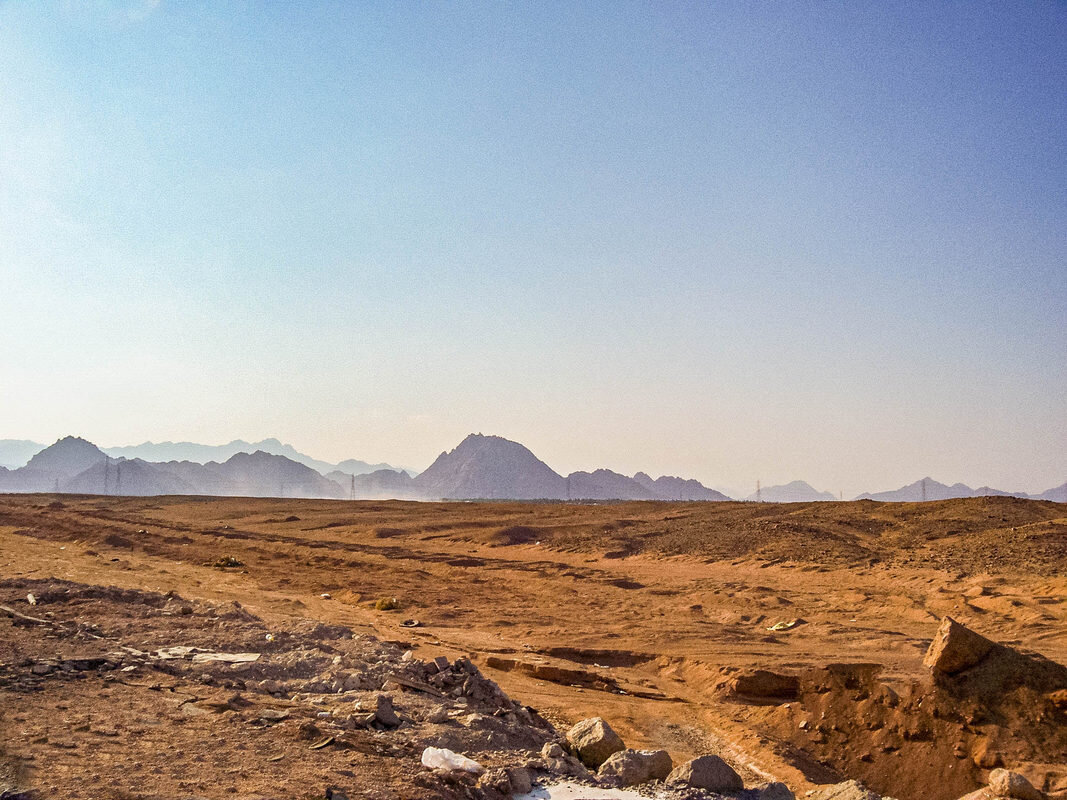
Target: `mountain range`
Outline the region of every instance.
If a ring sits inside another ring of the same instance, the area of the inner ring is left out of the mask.
[[[66,437],[34,454],[25,466],[11,470],[0,467],[0,492],[53,492],[136,495],[170,494],[354,499],[469,500],[729,500],[725,496],[693,480],[665,477],[654,480],[642,472],[632,478],[606,469],[561,476],[519,443],[499,437],[470,434],[455,449],[442,453],[426,471],[413,477],[407,471],[385,468],[359,473],[366,462],[348,461],[336,466],[317,461],[326,474],[289,457],[260,450],[234,453],[224,460],[201,463],[187,459],[154,462],[138,457],[114,456],[82,438]],[[156,453],[200,456],[217,451],[184,443],[177,445],[152,445]]]
[[[896,490],[876,493],[861,494],[856,500],[868,499],[884,502],[916,502],[986,496],[1009,496],[1027,499],[1046,500],[1057,502],[1067,502],[1067,482],[1037,495],[1020,492],[1009,492],[985,486],[975,489],[961,483],[957,483],[950,486],[927,477]]]
[[[253,444],[237,440],[222,446],[164,442],[104,450],[81,438],[67,437],[46,448],[25,440],[0,440],[0,459],[16,468],[0,467],[0,492],[61,492],[95,494],[149,495],[168,494],[356,499],[449,500],[558,500],[593,501],[626,500],[726,501],[732,498],[695,480],[671,476],[653,477],[641,471],[631,477],[606,469],[560,475],[520,443],[497,436],[470,434],[453,450],[444,452],[421,474],[352,459],[336,464],[313,459],[272,438]],[[1067,483],[1035,496],[984,487],[975,490],[963,484],[948,485],[926,478],[893,491],[863,494],[856,498],[890,502],[911,502],[994,495],[1067,502]],[[785,485],[765,487],[745,500],[771,502],[833,501],[833,494],[818,491],[804,481],[794,481]]]

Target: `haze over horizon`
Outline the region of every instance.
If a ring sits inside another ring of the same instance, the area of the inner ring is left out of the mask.
[[[686,476],[737,490],[799,479],[835,494],[893,489],[923,477],[1037,493],[1064,482],[1067,464],[1067,8],[1054,4],[793,5],[687,4],[389,6],[184,4],[104,1],[0,5],[0,437],[51,442],[71,433],[107,446],[166,440],[214,443],[275,437],[323,460],[359,459],[423,468],[474,430],[522,442],[559,473],[600,468]]]

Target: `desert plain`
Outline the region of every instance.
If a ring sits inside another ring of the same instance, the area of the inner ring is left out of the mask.
[[[439,743],[499,770],[537,758],[544,744],[582,718],[603,716],[631,748],[667,749],[676,764],[699,754],[718,753],[751,785],[781,780],[798,796],[850,778],[901,800],[953,800],[982,786],[994,767],[1016,769],[1053,799],[1067,797],[1067,698],[1056,687],[1056,664],[1067,664],[1067,506],[998,496],[922,503],[435,503],[231,498],[10,495],[0,497],[0,792],[35,791],[43,798],[322,798],[496,797],[495,789],[466,778],[447,779],[418,763],[424,747]],[[999,644],[1014,658],[975,677],[937,679],[922,661],[946,616]],[[371,705],[384,693],[399,725],[376,723]]]

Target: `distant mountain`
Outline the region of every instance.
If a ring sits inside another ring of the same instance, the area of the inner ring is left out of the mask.
[[[234,495],[245,496],[320,498],[343,498],[345,494],[338,485],[313,469],[283,456],[271,454],[257,450],[254,454],[237,453],[222,464],[211,462],[205,465],[231,482],[234,487]]]
[[[974,496],[974,490],[960,482],[950,487],[931,478],[927,477],[896,490],[876,493],[865,493],[854,499],[869,499],[884,502],[914,502],[940,500]]]
[[[26,470],[50,475],[61,480],[73,477],[89,468],[95,464],[104,462],[107,457],[96,445],[77,437],[67,436],[34,455],[25,466]]]
[[[438,499],[564,499],[566,495],[566,481],[521,444],[500,437],[470,434],[452,451],[442,453],[427,470],[414,478],[413,485],[422,496]]]
[[[780,485],[765,487],[760,490],[758,499],[756,493],[744,498],[748,501],[755,501],[759,499],[764,502],[785,503],[800,502],[833,501],[839,499],[829,492],[820,492],[803,480],[796,480],[784,485]]]
[[[57,492],[136,495],[178,494],[349,499],[383,499],[439,500],[446,499],[727,501],[731,498],[694,480],[665,476],[654,479],[642,471],[631,477],[606,469],[560,476],[522,444],[499,437],[470,434],[454,450],[442,453],[425,472],[415,477],[406,471],[386,468],[360,472],[373,466],[357,460],[344,461],[345,470],[310,458],[273,438],[260,443],[284,454],[259,450],[243,452],[255,445],[239,440],[219,446],[167,442],[112,449],[113,457],[83,438],[67,436],[33,454],[22,467],[10,469],[0,464],[0,493]],[[1004,491],[986,486],[974,489],[960,483],[949,486],[927,477],[894,491],[862,494],[857,498],[891,502],[911,502],[985,496],[1010,496],[1067,503],[1067,483],[1036,495]],[[762,489],[761,499],[770,502],[805,502],[836,499],[828,492],[820,492],[801,480]],[[0,450],[18,462],[35,443],[24,440],[0,440]],[[183,453],[196,457],[155,461],[117,455],[146,448],[155,453]],[[229,448],[238,450],[221,461],[196,460]]]
[[[108,464],[99,462],[61,484],[62,491],[83,494],[103,494],[134,496],[203,494],[197,487],[162,469],[139,459],[117,459]]]
[[[607,469],[598,469],[593,472],[574,472],[566,477],[566,498],[577,500],[602,500],[623,499],[646,500],[657,499],[657,494],[634,479]]]
[[[385,499],[421,499],[411,476],[403,471],[383,469],[367,474],[359,474],[355,475],[337,470],[329,473],[325,476],[341,486],[344,498],[381,500]]]
[[[1045,500],[1062,503],[1067,503],[1067,482],[1061,485],[1048,490],[1039,495],[1032,496],[1034,499]]]
[[[250,454],[259,451],[282,456],[307,466],[323,474],[339,469],[350,474],[363,474],[382,469],[396,469],[387,464],[370,464],[353,458],[336,465],[310,457],[298,451],[291,445],[282,443],[274,437],[253,443],[238,439],[223,445],[206,445],[190,442],[145,442],[139,445],[107,448],[105,452],[114,457],[137,458],[152,462],[186,461],[204,464],[212,461],[223,462],[240,453]]]
[[[232,480],[220,473],[217,469],[218,465],[211,462],[207,465],[191,461],[172,461],[152,464],[158,469],[167,473],[195,488],[194,494],[228,496],[235,496],[240,494],[238,485]]]
[[[698,481],[671,476],[662,476],[654,480],[644,472],[639,472],[634,475],[633,480],[652,493],[657,499],[673,501],[730,501],[730,497],[716,490],[706,487]]]
[[[1067,502],[1067,484],[1050,489],[1038,495],[1031,495],[1024,492],[1009,492],[985,486],[974,489],[962,483],[957,483],[949,486],[927,477],[896,490],[870,494],[863,494],[854,499],[871,499],[884,502],[914,502],[986,496],[1009,496],[1027,499],[1050,500],[1057,502]]]
[[[15,469],[25,466],[31,457],[46,446],[30,440],[4,439],[0,442],[0,467]]]

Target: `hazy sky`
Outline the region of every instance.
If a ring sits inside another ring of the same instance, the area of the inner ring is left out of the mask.
[[[1067,479],[1067,5],[1052,2],[862,3],[381,2],[377,3],[0,2],[0,438],[54,439],[71,432],[107,445],[180,438],[210,443],[274,435],[317,457],[380,460],[421,468],[473,430],[520,440],[560,472],[597,467],[682,475],[741,489],[799,478],[836,493],[894,488],[923,476],[1037,492]]]

